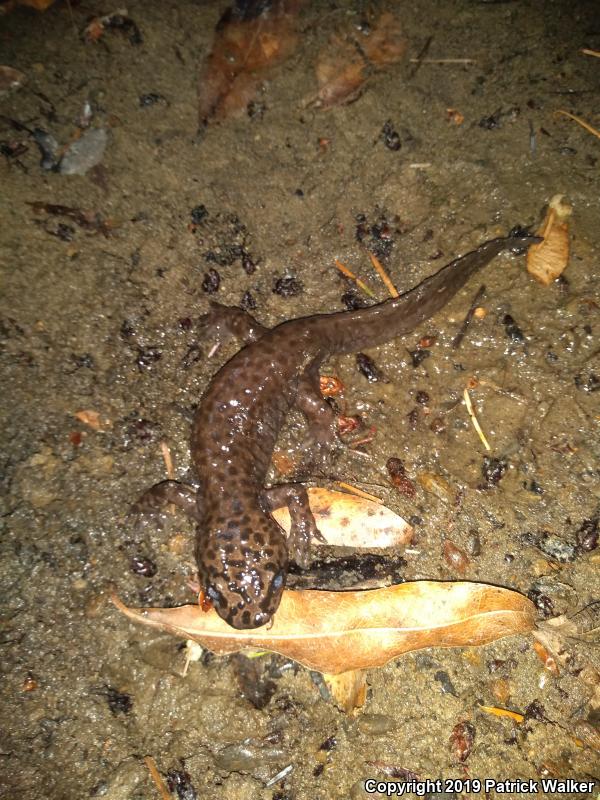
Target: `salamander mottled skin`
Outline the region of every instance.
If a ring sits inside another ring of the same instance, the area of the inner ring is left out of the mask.
[[[504,250],[522,248],[538,240],[522,235],[488,241],[476,250],[454,261],[403,295],[365,309],[293,319],[267,331],[241,310],[214,305],[209,320],[217,327],[223,327],[249,342],[215,375],[196,413],[191,433],[191,453],[199,478],[198,490],[168,480],[147,491],[132,509],[137,512],[157,511],[166,503],[175,502],[197,520],[196,556],[200,583],[219,615],[235,628],[255,628],[268,622],[277,609],[285,585],[290,555],[303,567],[309,563],[310,537],[319,536],[302,486],[291,484],[265,489],[264,484],[278,435],[291,406],[298,406],[308,419],[316,454],[325,454],[335,437],[333,413],[319,392],[319,366],[329,354],[352,352],[377,345],[407,333],[442,308],[475,272]],[[284,501],[289,507],[293,527],[289,539],[268,512]]]

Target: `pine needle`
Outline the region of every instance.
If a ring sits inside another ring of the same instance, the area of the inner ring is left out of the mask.
[[[174,468],[172,459],[170,449],[167,443],[161,440],[160,445],[161,452],[165,465],[166,472],[169,480],[174,480],[175,476]]]
[[[483,432],[475,414],[469,393],[467,388],[465,388],[463,394],[465,404],[473,425],[479,437],[487,451],[491,451],[491,448]]]
[[[373,266],[376,271],[388,290],[391,296],[395,298],[399,296],[399,294],[381,263],[373,253],[369,252],[369,255]]]
[[[383,502],[381,499],[359,488],[347,483],[340,481],[336,481],[335,484],[351,493],[368,500],[382,504]]]
[[[479,708],[487,713],[492,714],[496,716],[503,717],[507,717],[512,719],[518,723],[522,723],[525,718],[523,714],[506,709],[498,707],[492,707],[480,705]]]
[[[144,761],[150,773],[152,779],[163,800],[172,800],[172,797],[165,784],[156,766],[154,759],[150,756],[145,756]]]
[[[568,117],[576,122],[590,133],[600,139],[600,131],[595,128],[591,125],[579,117],[568,112],[563,110],[558,110],[553,113],[556,115],[560,115]]]
[[[369,287],[360,279],[355,275],[343,264],[337,259],[335,259],[335,264],[339,271],[347,277],[355,282],[358,287],[367,294],[370,298],[376,299],[375,295]]]

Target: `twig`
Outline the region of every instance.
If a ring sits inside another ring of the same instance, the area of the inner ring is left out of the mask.
[[[576,122],[590,133],[600,139],[600,131],[595,128],[591,125],[579,117],[568,112],[563,110],[557,110],[554,112],[555,116],[562,115],[568,117]]]
[[[161,452],[165,465],[168,480],[174,480],[175,476],[173,462],[169,446],[166,442],[162,441],[161,440],[160,445]]]
[[[465,335],[469,325],[480,302],[484,294],[486,289],[485,285],[481,285],[474,297],[459,331],[452,341],[452,348],[457,349],[459,348]]]
[[[411,59],[411,63],[413,63],[416,65],[409,74],[409,79],[411,79],[415,76],[423,62],[423,60],[429,49],[433,40],[433,36],[429,36],[418,54],[417,59]]]
[[[172,797],[159,773],[155,763],[151,756],[145,756],[144,761],[149,771],[153,781],[163,800],[172,800]]]
[[[416,63],[420,66],[422,64],[472,64],[476,63],[475,59],[467,58],[437,58],[439,59],[430,58],[422,59],[414,58],[410,59],[410,63]]]
[[[355,282],[357,286],[365,292],[369,296],[374,299],[376,299],[375,295],[369,287],[360,279],[356,276],[343,264],[337,259],[335,259],[335,264],[339,271],[347,277]]]
[[[491,451],[491,448],[483,432],[475,414],[469,393],[467,388],[465,388],[463,394],[465,404],[473,425],[486,450]]]
[[[345,489],[351,493],[363,498],[369,500],[382,504],[383,502],[380,498],[364,491],[350,484],[340,481],[334,482],[341,488]]]
[[[583,54],[593,56],[599,58],[600,58],[600,51],[598,51],[586,48],[583,48],[580,52]]]
[[[496,716],[507,717],[514,720],[515,722],[520,723],[525,719],[524,715],[510,710],[498,707],[493,707],[481,705],[478,707],[483,711],[487,713],[492,714]]]
[[[369,252],[371,263],[388,290],[391,296],[395,298],[399,296],[399,294],[386,272],[384,268],[378,259],[373,253]]]

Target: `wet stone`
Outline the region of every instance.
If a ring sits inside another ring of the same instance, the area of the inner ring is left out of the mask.
[[[387,715],[373,713],[371,714],[363,714],[359,719],[357,725],[359,731],[368,736],[384,735],[396,729],[397,725],[394,719]]]
[[[229,745],[215,756],[215,764],[218,769],[228,772],[251,772],[265,766],[280,764],[287,758],[286,752],[280,748],[251,741],[246,741]]]
[[[551,558],[562,563],[566,563],[575,559],[577,553],[577,549],[574,545],[555,535],[551,534],[547,534],[541,540],[538,545],[539,549],[546,555]]]

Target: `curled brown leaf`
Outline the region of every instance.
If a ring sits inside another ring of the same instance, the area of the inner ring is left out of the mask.
[[[478,583],[419,581],[368,591],[331,592],[327,591],[285,591],[279,608],[271,624],[252,630],[237,630],[230,627],[212,610],[205,612],[195,605],[172,608],[129,609],[114,595],[111,601],[129,618],[201,644],[219,656],[247,649],[260,649],[278,653],[322,673],[334,674],[380,666],[406,652],[427,647],[452,647],[481,645],[506,636],[531,631],[535,624],[535,607],[529,599],[508,589]]]

